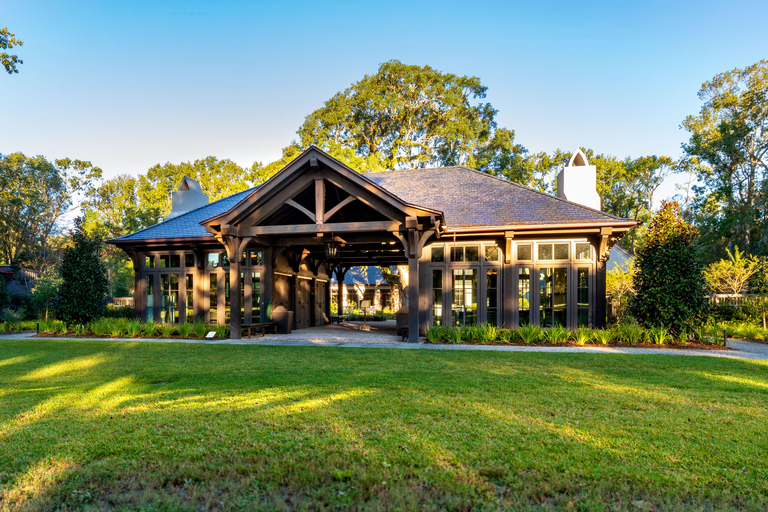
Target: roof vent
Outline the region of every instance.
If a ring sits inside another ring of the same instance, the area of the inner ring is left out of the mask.
[[[204,194],[200,185],[197,181],[185,176],[182,179],[178,191],[172,193],[172,212],[164,219],[167,221],[182,214],[208,204],[209,203],[208,196]]]
[[[596,189],[596,167],[589,164],[586,156],[581,150],[577,150],[571,157],[567,166],[557,175],[557,197],[571,201],[596,210],[601,210],[601,200]]]

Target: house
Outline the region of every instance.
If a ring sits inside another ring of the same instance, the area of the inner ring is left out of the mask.
[[[232,339],[241,338],[241,324],[267,320],[268,308],[282,306],[294,313],[295,329],[326,324],[331,314],[331,276],[343,283],[343,275],[350,267],[408,265],[409,340],[418,341],[419,328],[430,324],[461,325],[488,323],[513,327],[528,323],[544,326],[603,326],[606,319],[605,281],[606,261],[615,242],[638,222],[601,212],[594,184],[596,171],[578,150],[558,177],[559,198],[461,166],[360,174],[313,146],[263,184],[209,204],[187,177],[173,199],[174,213],[164,222],[110,241],[130,255],[136,272],[135,311],[144,319],[172,323],[200,318],[212,323],[230,323]]]
[[[398,294],[399,290],[385,280],[380,267],[374,266],[351,267],[342,277],[341,299],[343,311],[352,308],[359,309],[362,301],[369,300],[372,307],[369,311],[380,311],[385,308],[396,309],[396,305],[399,299]],[[331,276],[331,297],[338,297],[338,282],[335,276]],[[332,299],[332,303],[336,304],[336,299]]]

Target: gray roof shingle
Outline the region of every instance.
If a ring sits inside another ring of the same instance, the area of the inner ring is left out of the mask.
[[[170,220],[153,225],[125,236],[114,239],[116,241],[142,240],[176,238],[191,238],[214,237],[199,223],[215,216],[228,211],[236,205],[257,188],[255,187],[232,195],[178,216]]]
[[[452,167],[382,172],[362,174],[367,178],[407,203],[444,212],[447,225],[452,228],[490,226],[503,226],[547,224],[612,223],[624,219],[537,191],[506,180],[465,167]],[[178,238],[199,238],[212,237],[200,223],[228,211],[256,189],[251,188],[176,217],[114,240],[119,241]]]
[[[368,173],[363,175],[405,202],[442,211],[448,227],[506,226],[532,224],[550,224],[609,223],[624,219],[528,188],[507,180],[465,167],[452,167]]]

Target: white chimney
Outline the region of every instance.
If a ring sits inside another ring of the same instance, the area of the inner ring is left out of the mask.
[[[587,158],[581,150],[576,150],[570,159],[567,166],[557,175],[557,197],[571,201],[597,210],[601,210],[601,200],[596,189],[596,167],[593,165],[589,165]]]
[[[204,194],[200,185],[197,181],[185,176],[181,181],[178,191],[172,193],[172,212],[165,218],[165,222],[177,216],[205,205],[209,204],[208,196]]]

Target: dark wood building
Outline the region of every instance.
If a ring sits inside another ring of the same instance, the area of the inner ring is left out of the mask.
[[[514,327],[524,323],[573,328],[583,325],[600,326],[605,324],[605,266],[612,244],[638,222],[624,219],[464,167],[455,167],[360,174],[316,148],[311,148],[262,185],[209,204],[194,180],[184,180],[174,200],[174,212],[163,222],[109,242],[129,253],[136,273],[135,306],[141,319],[172,323],[202,318],[211,323],[230,323],[232,339],[240,338],[241,324],[267,320],[266,304],[294,311],[294,329],[326,324],[330,316],[330,282],[333,272],[341,283],[349,267],[375,265],[408,265],[409,340],[418,341],[419,328],[432,324],[463,325],[485,322]],[[184,193],[190,195],[193,208],[185,209]],[[585,157],[579,154],[581,165],[588,171]]]

